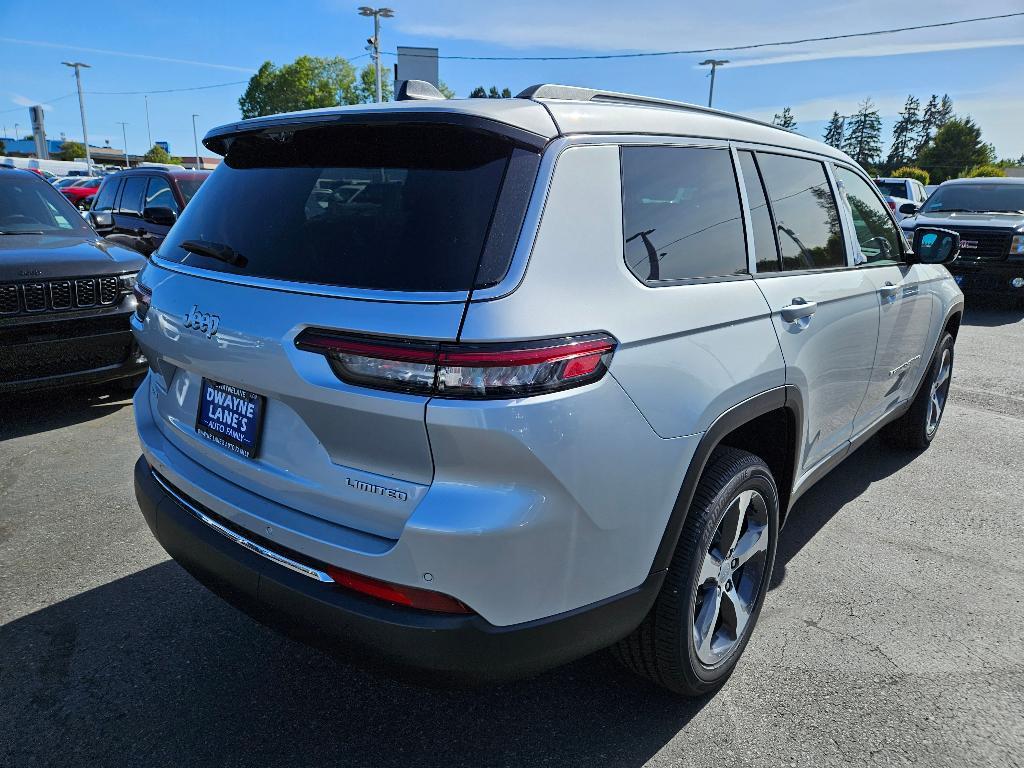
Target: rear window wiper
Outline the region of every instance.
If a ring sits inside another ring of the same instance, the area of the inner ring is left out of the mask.
[[[229,245],[206,241],[188,240],[181,243],[179,247],[192,252],[222,261],[236,267],[244,267],[247,263],[247,258],[236,251]]]

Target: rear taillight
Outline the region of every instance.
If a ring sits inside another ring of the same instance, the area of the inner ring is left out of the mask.
[[[897,208],[896,205],[895,201],[891,200],[887,200],[887,204],[891,211],[895,212]]]
[[[600,379],[608,369],[617,341],[609,335],[602,333],[510,344],[410,343],[345,335],[308,328],[295,339],[299,349],[325,355],[334,371],[342,380],[352,384],[439,397],[489,399],[519,397],[546,393],[583,385]]]
[[[135,314],[140,321],[144,320],[150,308],[152,295],[152,289],[145,285],[136,281],[132,289],[132,291],[137,303]]]
[[[433,612],[457,614],[470,614],[474,612],[456,598],[438,592],[387,582],[331,566],[326,566],[327,574],[339,585],[353,591],[402,606]]]

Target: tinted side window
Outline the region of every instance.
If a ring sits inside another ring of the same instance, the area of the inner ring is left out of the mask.
[[[92,208],[93,211],[109,211],[113,209],[116,198],[117,190],[121,180],[118,178],[110,178],[105,180],[98,194],[95,202]]]
[[[148,177],[144,176],[133,176],[126,179],[124,183],[120,204],[120,212],[130,214],[141,215],[145,190],[147,185]]]
[[[741,274],[747,272],[745,246],[737,185],[728,150],[684,147],[624,147],[621,153],[622,163],[624,246],[628,268],[643,282]]]
[[[178,213],[179,209],[169,184],[164,178],[155,176],[150,178],[144,204],[144,208],[155,207],[166,207]]]
[[[837,165],[836,175],[843,198],[852,217],[858,250],[855,254],[855,263],[898,263],[901,259],[900,236],[885,207],[867,183],[851,170]]]
[[[751,218],[756,262],[756,271],[760,273],[778,271],[780,267],[780,260],[771,215],[759,171],[753,153],[748,151],[739,152],[740,164]]]
[[[758,153],[757,157],[772,208],[782,256],[784,270],[799,270],[841,267],[846,263],[838,212],[823,164],[817,161],[781,155]]]

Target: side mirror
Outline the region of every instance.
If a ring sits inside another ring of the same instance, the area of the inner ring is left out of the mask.
[[[112,227],[113,223],[112,214],[108,211],[102,211],[100,212],[92,211],[87,215],[94,228],[100,229]]]
[[[171,226],[175,223],[177,215],[171,208],[159,206],[145,208],[142,215],[143,220],[149,223],[161,226]]]
[[[947,264],[952,262],[958,257],[960,248],[960,235],[953,231],[944,229],[927,227],[919,227],[914,231],[913,250],[915,257],[915,261],[925,264]]]
[[[913,215],[917,213],[920,209],[920,205],[916,203],[912,202],[902,204],[898,209],[898,212],[905,215]]]

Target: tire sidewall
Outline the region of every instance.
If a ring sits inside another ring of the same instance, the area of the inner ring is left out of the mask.
[[[734,476],[716,495],[712,505],[713,511],[700,537],[698,548],[691,560],[686,581],[688,591],[685,602],[683,641],[682,658],[696,682],[703,686],[712,687],[722,682],[732,671],[742,654],[755,626],[769,586],[777,548],[779,525],[779,504],[776,486],[766,467],[755,465],[746,468]],[[765,571],[760,589],[750,613],[750,620],[743,634],[730,654],[712,667],[708,667],[699,660],[696,654],[692,629],[690,625],[694,611],[697,589],[697,579],[702,565],[703,555],[710,548],[711,542],[731,503],[740,492],[745,490],[756,490],[762,495],[768,508],[768,528],[769,542],[766,554]]]
[[[920,430],[925,444],[930,444],[940,430],[948,403],[949,393],[947,388],[946,397],[934,431],[929,434],[927,425],[928,411],[932,384],[939,372],[944,351],[948,349],[950,357],[950,387],[953,373],[954,355],[954,342],[950,335],[946,333],[937,348],[928,371],[926,379],[922,382],[919,400],[917,426]]]

